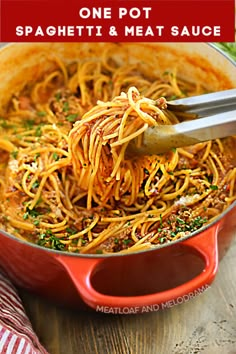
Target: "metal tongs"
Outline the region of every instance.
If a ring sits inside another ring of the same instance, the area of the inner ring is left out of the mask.
[[[139,148],[132,140],[128,147],[128,154],[149,155],[163,153],[169,151],[173,148],[188,146],[218,138],[222,138],[234,135],[236,135],[236,89],[232,89],[213,93],[180,99],[167,102],[167,109],[176,114],[187,114],[194,119],[171,125],[162,125],[150,127],[144,132],[142,144]]]

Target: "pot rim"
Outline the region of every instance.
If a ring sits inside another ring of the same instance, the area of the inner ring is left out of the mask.
[[[156,251],[163,248],[168,247],[187,240],[198,235],[217,224],[220,220],[224,218],[226,214],[236,207],[236,200],[230,206],[221,213],[210,223],[193,232],[192,233],[181,238],[162,245],[150,246],[150,248],[138,251],[134,251],[125,253],[119,253],[121,252],[116,253],[100,254],[84,254],[61,251],[48,248],[40,246],[35,243],[30,243],[32,242],[22,240],[11,234],[1,229],[0,230],[0,234],[24,245],[38,249],[45,252],[51,253],[55,255],[60,256],[83,258],[87,258],[104,259],[112,257],[122,257],[150,252]],[[213,43],[207,42],[206,44],[214,50],[218,52],[234,65],[236,68],[236,61],[235,61],[221,49]],[[7,46],[16,43],[0,43],[0,49]]]

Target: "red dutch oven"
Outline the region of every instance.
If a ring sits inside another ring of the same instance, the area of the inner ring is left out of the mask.
[[[189,236],[157,248],[130,254],[94,255],[88,255],[72,254],[46,249],[36,245],[22,241],[4,231],[0,232],[1,249],[0,254],[0,264],[2,268],[16,285],[38,294],[54,302],[82,309],[92,309],[104,312],[120,313],[145,312],[168,307],[188,300],[206,290],[215,278],[220,260],[225,254],[230,245],[236,230],[236,220],[235,215],[236,203],[234,203],[226,210],[212,223]],[[213,46],[204,43],[184,44],[133,44],[124,44],[127,48],[127,53],[136,60],[151,60],[152,55],[158,55],[160,59],[160,70],[164,70],[178,66],[178,73],[183,76],[206,83],[211,90],[218,90],[236,87],[236,65],[221,52]],[[42,43],[38,44],[12,44],[0,49],[0,106],[4,107],[12,94],[18,90],[27,82],[38,78],[44,72],[51,68],[52,64],[47,58],[50,52],[56,53],[62,60],[69,61],[81,55],[91,55],[92,50],[97,56],[106,44],[83,44]]]

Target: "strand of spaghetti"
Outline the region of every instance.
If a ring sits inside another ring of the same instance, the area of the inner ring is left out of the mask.
[[[9,119],[12,117],[14,118],[18,118],[20,122],[22,120],[22,116],[26,122],[27,119],[35,118],[35,112],[27,110],[15,110],[17,111],[12,111],[10,114],[6,115],[6,118]]]
[[[229,171],[226,178],[228,180],[226,181],[230,181],[233,177],[234,179],[234,175],[236,174],[236,167],[235,167]]]
[[[176,68],[174,68],[172,73],[170,74],[169,74],[171,86],[175,92],[177,96],[178,96],[182,97],[183,95],[183,94],[180,88],[179,87],[177,80],[176,72]]]
[[[138,193],[143,180],[142,180],[141,176],[142,176],[141,170],[142,171],[141,167],[137,164],[133,163],[133,164],[129,161],[128,160],[128,164],[130,164],[130,169],[131,173],[129,177],[129,184],[131,185],[132,191],[132,192],[130,196],[130,201],[128,205],[133,205],[137,198]]]
[[[101,221],[104,222],[118,222],[118,223],[122,221],[127,221],[138,218],[142,218],[143,216],[147,218],[147,220],[150,216],[151,215],[153,216],[158,215],[158,219],[159,217],[159,216],[162,212],[163,211],[155,210],[148,210],[150,211],[146,211],[146,212],[129,215],[118,217],[101,217]]]
[[[173,207],[171,205],[170,207],[162,208],[161,208],[157,210],[150,210],[148,215],[145,215],[144,223],[151,224],[152,224],[156,222],[162,222],[162,221],[166,215],[169,215]],[[140,214],[146,214],[144,213],[146,212],[142,213]]]
[[[199,188],[201,188],[198,186],[204,186],[206,188],[210,188],[211,184],[208,180],[202,179],[199,181],[198,179],[192,178],[192,174],[191,173],[190,182],[191,184]]]
[[[221,172],[225,174],[225,169],[222,164],[220,160],[217,156],[213,151],[210,151],[210,154],[212,157],[216,162],[220,168],[220,170],[223,171]]]
[[[138,169],[136,169],[134,170],[132,162],[127,160],[126,163],[126,167],[129,172],[129,176],[128,177],[126,176],[129,182],[129,189],[131,188],[130,194],[126,200],[125,201],[125,205],[129,206],[130,204],[131,206],[136,199],[137,193],[137,185],[139,184],[138,177]],[[137,171],[137,175],[136,173]]]
[[[106,187],[103,191],[103,192],[99,198],[96,198],[96,202],[99,204],[103,205],[109,201],[109,198],[114,194],[112,193],[114,184],[115,181],[114,180],[107,184]],[[94,201],[95,199],[95,192],[93,195]]]
[[[236,196],[232,196],[234,197],[226,197],[225,200],[228,204],[228,206],[233,202],[236,200]]]
[[[138,241],[136,242],[135,247],[139,246],[147,240],[148,240],[149,237],[150,239],[150,234],[147,234],[147,235],[143,237]],[[129,250],[132,252],[132,248],[131,246]]]
[[[70,191],[74,188],[75,184],[74,183],[71,187],[71,183],[70,180],[66,180],[65,183],[65,204],[68,209],[73,209],[73,202],[70,197]],[[79,200],[78,198],[77,200]]]
[[[100,136],[95,133],[93,133],[93,134],[95,138],[93,142],[92,150],[90,147],[89,152],[89,159],[93,169],[94,169],[95,166],[97,166],[96,172],[99,166],[99,163],[101,159],[101,152],[103,147],[102,144],[102,140]]]
[[[141,218],[141,219],[131,221],[132,225],[131,236],[134,241],[134,242],[138,242],[140,238],[140,236],[138,239],[137,235],[139,235],[139,231],[138,233],[137,230],[140,226],[140,224],[142,224],[145,220],[145,218]]]
[[[46,146],[48,147],[44,147],[36,148],[30,151],[30,150],[27,152],[29,155],[33,155],[42,153],[47,152],[51,152],[67,156],[67,157],[70,156],[70,152],[67,152],[67,151],[60,148],[55,147],[51,146]]]
[[[172,174],[173,172],[176,168],[179,162],[179,155],[178,150],[174,150],[176,151],[172,152],[170,160],[167,162],[169,162],[167,170],[167,173]]]
[[[134,108],[137,113],[143,120],[145,122],[152,126],[153,125],[157,125],[157,118],[163,123],[161,124],[170,124],[169,120],[168,120],[166,115],[156,106],[155,107],[152,103],[153,101],[144,98],[142,99],[141,99],[135,103]],[[156,117],[158,117],[155,119],[147,112],[145,112],[145,109],[149,111],[151,111],[152,115],[156,113]],[[142,103],[144,107],[141,107]]]
[[[115,147],[116,146],[122,145],[129,142],[134,139],[138,136],[142,134],[148,127],[148,125],[149,124],[145,123],[142,128],[141,128],[128,136],[122,139],[110,144],[111,148]]]
[[[54,55],[48,58],[48,59],[56,62],[57,66],[58,65],[62,72],[64,77],[64,84],[67,85],[68,79],[68,74],[67,69],[63,61],[57,56]]]
[[[129,116],[132,112],[133,111],[133,107],[128,107],[123,114],[123,115],[120,122],[118,133],[118,141],[121,141],[123,137],[124,133],[124,131],[126,124],[127,120]]]
[[[120,167],[121,162],[124,160],[125,151],[127,147],[127,143],[124,143],[122,146],[119,154],[112,171],[110,175],[106,180],[106,182],[110,182],[113,178],[115,178],[116,175],[118,170]]]
[[[33,231],[34,229],[34,225],[27,222],[22,221],[18,219],[14,214],[14,216],[8,215],[7,216],[8,221],[14,226],[14,227],[28,231]]]
[[[48,228],[55,229],[59,228],[60,231],[61,230],[61,226],[62,227],[67,224],[67,223],[69,219],[68,217],[64,217],[66,218],[62,221],[58,223],[47,223],[43,221],[40,221],[40,227],[44,227],[48,229]],[[54,232],[58,231],[58,230],[54,230]]]
[[[49,176],[50,175],[44,175],[41,180],[37,191],[34,197],[30,203],[28,207],[29,207],[30,210],[33,210],[39,199],[41,195],[44,185],[46,181]]]
[[[23,176],[22,181],[22,185],[24,192],[28,195],[33,198],[35,197],[35,193],[30,192],[31,187],[30,189],[27,185],[27,181],[31,173],[31,171],[30,170],[26,170],[26,171]]]
[[[149,199],[146,203],[147,204],[143,204],[145,205],[141,208],[141,212],[145,212],[146,211],[151,207],[155,200],[155,197],[153,197]]]
[[[170,91],[171,87],[169,84],[160,84],[160,82],[157,82],[155,81],[146,89],[145,94],[146,97],[152,97],[153,100],[155,100],[155,98],[160,98],[158,97],[164,96],[164,97],[168,96],[167,92]]]
[[[200,161],[200,163],[202,163],[207,160],[208,157],[210,153],[210,151],[212,147],[212,143],[210,140],[207,144],[207,146],[203,156]]]
[[[89,127],[89,144],[87,152],[88,160],[88,161],[90,164],[93,159],[94,152],[95,153],[97,153],[93,150],[95,150],[95,144],[99,142],[100,138],[101,137],[97,134],[97,130],[100,129],[101,119],[102,118],[98,119],[92,127]],[[83,151],[86,151],[84,147],[84,144],[83,147]],[[83,133],[86,134],[87,134],[87,131]]]
[[[144,126],[144,121],[138,116],[134,115],[130,115],[126,125],[124,127],[125,133],[121,140],[125,139],[128,135],[129,136]],[[111,144],[114,142],[116,142],[113,140],[109,143]],[[121,121],[120,126],[120,128],[123,123]],[[119,139],[119,137],[117,138]]]
[[[21,192],[24,192],[22,187],[23,186],[18,183],[19,182],[14,181],[13,180],[13,185],[15,188]],[[8,197],[13,193],[6,193],[6,196]]]
[[[158,183],[158,191],[161,191],[165,184],[169,181],[170,177],[170,174],[167,173],[166,170],[165,166],[161,164],[160,165],[160,169],[162,173],[162,175]]]
[[[79,232],[69,236],[70,241],[71,240],[81,237],[81,236],[86,234],[95,227],[95,226],[99,220],[100,216],[96,214],[95,213],[94,218],[90,225],[82,230],[82,231]]]
[[[75,167],[75,171],[77,176],[77,166],[83,165],[81,166],[87,165],[88,161],[89,160],[85,160],[84,157],[83,149],[80,147],[79,142],[81,139],[81,135],[86,131],[86,127],[84,125],[82,128],[82,133],[81,130],[79,135],[75,128],[71,130],[70,135],[69,147],[68,151],[69,151],[71,156],[76,156],[77,158],[72,160],[72,162]]]
[[[75,122],[74,126],[75,128],[79,125],[83,125],[85,122],[88,123],[89,123],[103,116],[106,116],[108,113],[112,115],[112,113],[117,113],[117,103],[113,102],[107,102],[103,107],[102,103],[101,103],[90,110],[89,112],[85,113],[80,121]],[[109,110],[107,107],[109,104]]]
[[[144,187],[144,191],[146,196],[150,196],[153,192],[157,186],[159,181],[159,180],[158,176],[156,179],[156,184],[151,187],[153,188],[150,188],[150,186],[158,171],[160,167],[160,161],[158,162],[152,163],[151,169],[152,171],[149,175],[149,176],[146,182]]]
[[[143,237],[148,234],[150,235],[150,237],[154,234],[153,230],[149,230],[154,223],[155,226],[158,222],[158,226],[162,221],[163,220],[163,216],[161,213],[159,220],[157,222],[153,221],[146,220],[140,225],[140,229],[139,231],[141,235],[141,237]]]
[[[218,179],[219,181],[219,176],[216,165],[215,164],[212,158],[210,157],[212,156],[208,156],[208,161],[207,159],[208,165],[209,165],[213,175],[212,184],[213,185],[217,185]]]
[[[89,182],[88,188],[87,203],[87,208],[90,209],[91,209],[92,205],[93,187],[95,178],[96,178],[96,174],[98,169],[99,163],[99,159],[97,159],[94,166],[93,167],[90,177]],[[98,156],[100,155],[102,147],[102,143],[100,142],[97,149]]]
[[[187,189],[189,185],[189,181],[190,179],[189,175],[186,175],[182,187],[175,191],[175,192],[167,194],[168,193],[164,194],[161,193],[161,196],[164,201],[167,200],[172,200],[176,198],[177,197],[182,194],[183,191]]]
[[[47,165],[47,170],[42,172],[42,176],[49,175],[58,169],[60,169],[60,168],[68,166],[68,165],[71,161],[71,159],[70,157],[66,157],[68,158],[60,159],[58,161],[51,163],[48,167]]]
[[[125,231],[124,230],[128,228],[123,224],[121,224],[119,225],[111,223],[107,229],[103,230],[97,238],[93,239],[93,241],[89,244],[83,247],[80,251],[80,253],[86,253],[91,249],[95,248],[95,247],[103,242],[110,237],[114,235],[116,235],[116,237],[118,237],[120,232],[121,233]]]
[[[57,178],[57,174],[56,177],[54,174],[50,174],[48,177],[48,180],[51,184],[55,193],[56,201],[58,205],[59,209],[61,207],[62,203],[60,189],[59,181],[61,181]]]
[[[118,253],[123,254],[129,254],[131,253],[143,251],[152,249],[153,248],[155,247],[149,243],[151,242],[145,242],[142,244],[135,244],[127,249],[122,250]]]
[[[45,91],[45,86],[49,85],[49,82],[56,78],[57,77],[61,75],[60,71],[54,71],[47,76],[46,76],[44,80],[35,84],[31,91],[31,98],[34,103],[40,102],[41,95],[40,94],[40,90],[42,87]]]
[[[236,169],[234,169],[234,173],[231,178],[230,181],[230,186],[229,197],[232,198],[235,193],[235,189],[236,173]]]
[[[104,145],[108,141],[117,137],[118,137],[119,132],[118,131],[116,128],[118,127],[120,123],[118,119],[116,120],[109,126],[111,132],[112,131],[114,130],[114,133],[106,134],[108,135],[103,135],[103,137]]]
[[[220,139],[216,139],[215,141],[217,144],[221,153],[224,153],[224,147],[221,140]]]
[[[8,140],[1,138],[0,139],[0,148],[6,151],[11,153],[12,152],[15,150],[16,150],[16,146],[11,142]]]

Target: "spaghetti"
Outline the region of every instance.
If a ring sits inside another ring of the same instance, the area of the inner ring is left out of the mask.
[[[27,86],[20,94],[14,96],[5,115],[0,121],[0,225],[2,229],[22,239],[56,250],[85,253],[131,252],[170,242],[192,233],[210,222],[236,199],[235,181],[236,169],[232,153],[235,137],[203,143],[191,147],[174,149],[166,154],[133,158],[127,155],[130,141],[134,139],[139,145],[143,133],[149,125],[174,124],[178,119],[166,109],[166,99],[203,93],[205,88],[179,79],[174,71],[148,76],[147,64],[119,65],[108,51],[99,59],[83,60],[67,65],[56,58],[50,58],[56,62],[57,69],[43,77],[41,81]]]

